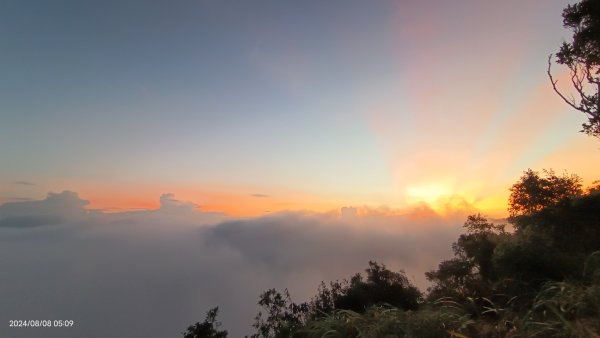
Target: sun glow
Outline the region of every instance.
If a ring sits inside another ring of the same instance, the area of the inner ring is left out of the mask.
[[[445,196],[453,195],[453,192],[448,185],[436,183],[430,183],[432,184],[427,184],[415,186],[411,186],[407,187],[405,191],[409,201],[414,202],[425,202],[429,204],[433,204],[441,198]]]

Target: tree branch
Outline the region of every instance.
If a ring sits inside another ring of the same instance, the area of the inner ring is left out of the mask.
[[[581,105],[577,105],[574,99],[570,100],[565,97],[558,89],[556,85],[558,81],[554,79],[551,73],[551,66],[552,54],[550,54],[548,58],[548,66],[547,73],[551,82],[552,86],[554,90],[563,100],[566,103],[573,108],[584,113],[588,115],[594,116],[594,114],[591,110],[586,108]],[[585,98],[586,96],[582,89],[582,80],[577,75],[576,71],[572,71],[571,79],[575,88],[580,95]]]

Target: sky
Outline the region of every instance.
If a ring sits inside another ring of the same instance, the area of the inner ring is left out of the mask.
[[[433,204],[439,199],[457,195],[484,211],[499,217],[505,214],[508,189],[526,169],[550,168],[579,174],[587,183],[597,179],[592,170],[599,162],[597,141],[578,132],[585,116],[569,109],[551,90],[546,74],[547,58],[569,34],[562,28],[561,11],[566,1],[426,1],[338,1],[260,1],[184,1],[8,1],[1,4],[0,154],[2,159],[0,201],[43,198],[49,192],[76,191],[91,202],[89,208],[115,210],[158,207],[158,196],[168,192],[210,210],[237,216],[259,216],[269,212],[289,210],[331,210],[347,205],[402,208],[421,201]]]
[[[451,255],[450,247],[467,215],[478,211],[496,220],[507,216],[509,189],[527,168],[579,174],[585,185],[599,179],[600,141],[578,132],[586,118],[566,105],[553,91],[546,73],[548,56],[571,36],[562,26],[561,10],[573,1],[558,0],[356,1],[244,1],[188,0],[166,1],[26,1],[0,1],[0,266],[2,272],[0,312],[8,318],[70,317],[82,324],[72,331],[43,331],[44,336],[95,332],[100,336],[175,335],[216,305],[221,306],[224,325],[237,336],[247,334],[259,292],[271,287],[287,288],[301,300],[313,294],[320,280],[342,279],[366,268],[368,260],[378,259],[395,269],[402,269],[422,289],[428,287],[423,274]],[[568,92],[564,68],[552,66],[560,88]],[[31,331],[12,331],[7,334],[31,336]],[[151,319],[156,326],[141,325]]]

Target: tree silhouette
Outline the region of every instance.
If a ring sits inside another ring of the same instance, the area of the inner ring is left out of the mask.
[[[281,293],[274,289],[270,289],[262,293],[259,298],[259,303],[261,310],[256,317],[253,326],[257,331],[252,337],[294,337],[298,332],[308,321],[321,319],[339,310],[349,310],[359,313],[363,313],[373,306],[387,304],[405,310],[417,310],[423,294],[408,280],[403,271],[395,272],[387,269],[385,265],[369,260],[369,266],[366,270],[366,279],[359,272],[348,280],[331,282],[329,287],[324,283],[322,283],[317,294],[308,302],[297,304],[292,301],[287,289]]]
[[[450,296],[458,298],[480,295],[498,278],[493,265],[493,259],[494,251],[498,244],[507,234],[504,230],[504,225],[495,225],[479,213],[468,216],[464,226],[469,233],[460,235],[458,239],[452,246],[455,257],[449,260],[442,261],[439,265],[437,270],[430,271],[425,274],[427,279],[435,284],[429,290],[429,300],[445,296]]]
[[[283,294],[274,289],[270,289],[265,291],[260,295],[258,304],[262,309],[255,318],[255,322],[253,326],[258,332],[251,337],[255,338],[262,337],[288,337],[299,327],[303,324],[305,315],[308,311],[308,307],[306,303],[297,304],[293,302],[287,289],[284,290]]]
[[[386,303],[405,310],[416,310],[421,297],[420,291],[414,286],[410,282],[403,271],[395,272],[387,269],[385,265],[373,261],[369,261],[369,268],[366,269],[367,277],[365,281],[359,273],[353,276],[348,284],[342,287],[333,299],[335,309],[342,309],[351,310],[357,312],[364,312],[369,306]]]
[[[572,96],[568,97],[559,90],[556,85],[558,81],[553,78],[551,71],[552,55],[549,55],[547,72],[555,92],[568,104],[575,109],[586,114],[589,122],[583,123],[583,133],[600,138],[600,0],[583,0],[573,5],[568,5],[563,11],[563,26],[573,32],[572,42],[564,42],[556,54],[557,63],[567,66],[570,71],[570,81],[579,99]]]
[[[218,306],[208,311],[205,319],[202,323],[198,322],[193,325],[189,326],[186,331],[182,333],[184,338],[226,338],[229,333],[225,330],[219,331],[218,329],[222,324],[216,320],[218,313]]]
[[[528,169],[516,184],[510,188],[509,207],[509,212],[514,221],[516,217],[529,215],[542,210],[547,207],[557,204],[564,199],[576,196],[580,196],[583,192],[580,177],[574,174],[570,175],[565,173],[561,176],[557,176],[553,170],[543,170],[545,177],[541,177],[538,172]]]

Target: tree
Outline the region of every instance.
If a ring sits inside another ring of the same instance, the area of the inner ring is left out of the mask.
[[[579,99],[576,99],[572,96],[568,97],[558,90],[557,85],[558,80],[554,79],[551,73],[551,67],[552,55],[549,56],[547,72],[555,92],[568,104],[573,108],[584,113],[588,117],[588,122],[584,123],[582,131],[589,135],[600,138],[600,0],[584,0],[573,5],[568,5],[563,11],[563,26],[573,32],[572,42],[564,42],[556,54],[557,63],[569,67],[571,83]]]
[[[425,274],[428,280],[435,284],[429,289],[429,300],[447,296],[462,298],[481,295],[498,279],[492,262],[495,248],[502,239],[508,235],[504,230],[504,225],[494,225],[479,213],[468,216],[464,226],[467,230],[468,234],[461,234],[456,242],[452,244],[455,257],[440,263],[437,270],[430,271]]]
[[[425,273],[426,279],[434,284],[429,289],[428,299],[435,300],[444,297],[452,297],[458,299],[463,299],[470,293],[469,286],[474,277],[474,266],[472,262],[466,259],[460,257],[456,257],[451,259],[443,261],[438,265],[438,269],[430,271]]]
[[[341,309],[350,310],[361,313],[365,311],[371,306],[385,303],[406,310],[416,310],[421,299],[421,292],[414,286],[413,286],[405,275],[403,271],[394,272],[386,268],[385,264],[378,264],[377,262],[369,261],[369,268],[366,269],[367,277],[365,281],[360,274],[356,274],[347,285],[343,286],[335,295],[333,300],[335,309]]]
[[[308,311],[308,307],[306,303],[297,304],[293,302],[287,289],[284,290],[283,294],[274,289],[269,289],[260,295],[258,304],[263,308],[257,315],[253,327],[257,329],[257,333],[252,336],[253,338],[264,337],[290,337],[292,333],[304,324],[306,315]]]
[[[195,324],[188,327],[186,331],[182,333],[185,338],[226,338],[229,333],[225,330],[219,331],[218,329],[222,324],[216,320],[218,313],[218,307],[216,307],[211,309],[207,312],[205,320],[202,323],[198,322]]]
[[[308,321],[319,320],[340,310],[349,310],[359,313],[365,313],[371,306],[387,304],[405,310],[417,310],[422,297],[421,291],[410,283],[403,271],[395,272],[387,269],[385,265],[370,261],[369,266],[366,270],[366,280],[359,272],[348,280],[331,282],[329,287],[322,282],[318,292],[308,303],[293,303],[287,290],[281,293],[274,289],[270,289],[262,293],[258,304],[263,308],[256,317],[253,326],[258,332],[251,337],[291,337],[302,336],[300,331]]]
[[[490,233],[495,231],[503,233],[505,228],[504,224],[499,224],[497,225],[488,221],[485,217],[479,213],[477,214],[467,216],[467,220],[464,224],[463,227],[467,229],[470,234],[479,233]]]
[[[538,172],[528,169],[516,184],[510,188],[509,206],[508,210],[513,221],[519,216],[530,215],[540,211],[547,207],[555,205],[565,199],[577,196],[581,196],[583,192],[580,177],[574,174],[569,175],[565,173],[561,176],[557,176],[553,170],[542,170],[546,177],[541,177]]]

